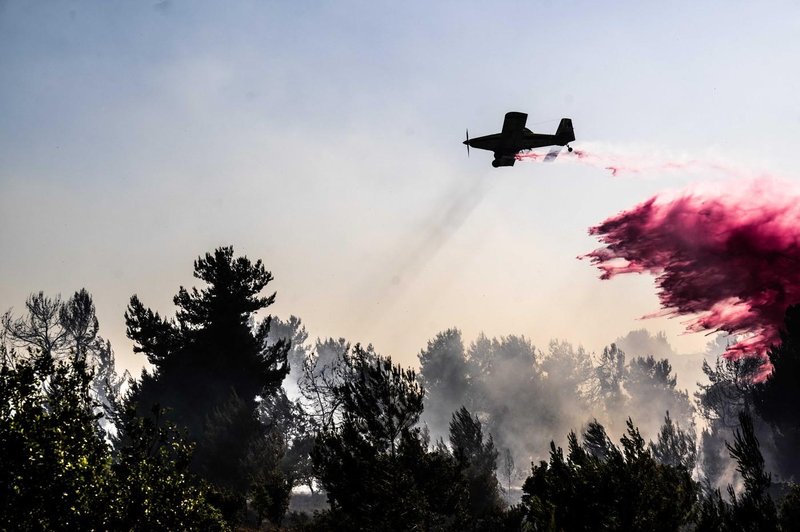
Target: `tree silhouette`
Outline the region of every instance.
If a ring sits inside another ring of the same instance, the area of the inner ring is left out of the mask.
[[[85,289],[81,289],[66,301],[62,301],[60,296],[48,297],[42,291],[31,295],[26,301],[24,315],[15,318],[10,311],[5,313],[0,321],[5,338],[16,351],[17,357],[30,351],[64,361],[77,356],[85,362],[87,369],[93,372],[90,388],[92,396],[98,403],[96,410],[105,414],[100,423],[110,435],[114,432],[112,420],[121,397],[123,385],[129,377],[127,371],[121,376],[117,374],[114,363],[114,354],[110,343],[99,336],[99,323],[92,297]],[[6,357],[5,363],[13,365],[15,361]]]
[[[753,402],[756,412],[771,426],[777,454],[777,460],[780,472],[786,478],[800,478],[800,456],[797,451],[800,447],[800,415],[796,406],[800,403],[800,305],[788,307],[785,317],[785,326],[781,333],[781,343],[769,350],[769,359],[773,366],[773,371],[766,381],[752,387]]]
[[[315,470],[322,486],[327,492],[332,511],[326,515],[332,529],[379,530],[440,529],[455,526],[462,515],[460,509],[466,496],[456,462],[442,445],[430,450],[419,429],[414,426],[422,411],[423,390],[417,381],[415,371],[403,369],[391,361],[357,345],[344,359],[347,369],[341,374],[347,377],[334,391],[341,396],[342,412],[341,422],[325,429],[319,434],[312,455]]]
[[[689,472],[693,472],[696,462],[696,439],[694,430],[685,431],[671,419],[669,412],[667,411],[662,427],[655,442],[650,441],[650,450],[654,458],[661,464],[676,467],[680,466]]]
[[[0,512],[4,522],[20,529],[87,529],[107,526],[110,508],[114,499],[114,486],[109,471],[109,448],[100,436],[94,404],[90,396],[91,374],[87,371],[85,361],[77,355],[61,361],[55,361],[50,353],[31,350],[25,357],[0,345],[4,356],[11,364],[4,363],[0,371],[0,453],[3,457],[3,466],[0,470]]]
[[[202,485],[187,470],[192,448],[173,428],[128,414],[120,418],[128,438],[112,452],[98,425],[99,413],[91,392],[92,372],[88,369],[85,358],[77,354],[56,360],[51,353],[32,349],[24,356],[0,344],[4,362],[0,371],[0,453],[3,457],[3,466],[0,470],[0,511],[4,524],[20,530],[165,530],[190,529],[217,530],[225,527],[216,510],[207,502]]]
[[[135,343],[134,350],[145,354],[155,367],[152,372],[143,371],[141,380],[132,390],[130,399],[142,416],[148,414],[155,403],[166,409],[165,416],[177,425],[186,428],[192,441],[198,443],[192,468],[243,504],[254,465],[246,459],[266,435],[255,414],[258,396],[270,396],[277,390],[289,370],[286,361],[289,345],[286,341],[269,342],[270,317],[266,318],[254,325],[255,314],[273,303],[275,295],[260,296],[272,277],[259,260],[254,263],[245,257],[235,257],[232,247],[222,247],[195,260],[194,275],[206,284],[202,289],[181,287],[173,300],[177,308],[175,319],[165,319],[144,306],[136,296],[132,297],[125,315],[129,336]]]
[[[544,461],[533,467],[531,475],[524,484],[523,506],[526,510],[526,522],[535,529],[564,530],[676,530],[689,523],[697,491],[695,484],[685,469],[660,464],[652,457],[637,429],[628,419],[626,434],[621,438],[621,448],[612,444],[600,423],[592,422],[583,436],[584,446],[580,445],[575,434],[571,433],[568,438],[568,454],[566,458],[561,448],[552,443],[549,463]]]
[[[498,455],[491,435],[484,439],[481,422],[463,407],[453,414],[450,424],[450,441],[453,455],[464,479],[467,487],[468,499],[467,513],[472,521],[477,523],[500,513],[502,505],[498,483],[495,473]]]

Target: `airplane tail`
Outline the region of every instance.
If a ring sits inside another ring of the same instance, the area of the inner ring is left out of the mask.
[[[575,140],[575,137],[571,119],[567,118],[563,118],[560,123],[556,132],[556,135],[563,144],[566,144]]]

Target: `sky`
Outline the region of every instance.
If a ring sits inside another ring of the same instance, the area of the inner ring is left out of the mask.
[[[699,183],[725,188],[741,186],[741,178],[768,175],[797,183],[796,147],[800,141],[800,5],[790,2],[378,2],[0,1],[0,309],[20,312],[28,295],[39,290],[66,297],[84,286],[94,295],[103,336],[111,340],[121,366],[138,372],[144,361],[126,337],[123,314],[131,294],[162,314],[173,314],[172,298],[180,285],[191,286],[194,258],[223,244],[264,263],[274,276],[275,316],[299,315],[312,337],[344,337],[353,342],[372,343],[378,351],[408,365],[436,332],[458,326],[468,341],[482,331],[491,336],[523,334],[543,348],[552,337],[566,339],[595,351],[633,329],[664,330],[677,352],[701,352],[709,337],[684,333],[681,319],[638,319],[660,309],[651,275],[600,281],[597,268],[576,258],[600,246],[587,229],[657,193]],[[522,160],[512,168],[491,168],[491,153],[463,148],[466,127],[472,137],[500,131],[504,112],[527,112],[529,129],[553,133],[561,117],[573,118],[577,149],[617,162],[635,161],[644,171],[617,174],[563,155],[553,164]],[[678,160],[710,163],[665,170],[663,163]]]

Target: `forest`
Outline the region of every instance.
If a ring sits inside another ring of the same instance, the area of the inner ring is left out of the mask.
[[[420,349],[418,369],[401,366],[369,345],[354,344],[343,338],[311,338],[300,317],[269,317],[272,275],[264,264],[221,247],[198,257],[193,265],[197,287],[178,287],[172,313],[162,315],[132,294],[125,313],[127,334],[146,367],[138,377],[117,372],[112,345],[102,337],[91,294],[82,289],[67,297],[33,292],[22,311],[3,314],[0,350],[0,520],[4,530],[472,530],[476,531],[671,530],[795,530],[800,518],[800,409],[800,305],[787,306],[779,341],[768,349],[768,362],[759,357],[717,358],[703,363],[704,382],[691,394],[680,387],[670,361],[651,351],[626,352],[622,340],[594,353],[557,339],[540,349],[522,335],[465,339],[457,328],[443,330]]]

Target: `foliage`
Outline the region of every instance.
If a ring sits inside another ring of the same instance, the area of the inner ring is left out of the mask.
[[[511,484],[513,480],[515,480],[519,472],[510,449],[506,448],[502,454],[502,460],[500,466],[500,470],[503,476],[503,480],[505,481],[506,489],[506,494],[510,496],[511,490]]]
[[[580,445],[574,432],[569,435],[568,453],[565,457],[562,449],[551,442],[550,460],[533,467],[531,475],[524,484],[523,505],[526,511],[525,521],[535,530],[676,530],[690,521],[692,508],[697,492],[697,487],[686,470],[658,463],[646,448],[644,441],[629,418],[627,433],[621,438],[621,448],[612,444],[601,425],[596,422],[590,424],[583,436],[584,444]]]
[[[498,455],[491,435],[484,439],[481,422],[463,407],[454,413],[450,425],[450,442],[453,456],[459,468],[466,485],[468,497],[467,514],[472,522],[480,522],[500,513],[502,505],[498,482],[495,475]]]
[[[300,318],[293,315],[286,321],[273,317],[270,326],[268,344],[273,345],[281,341],[289,344],[289,349],[287,355],[287,363],[289,367],[290,374],[289,376],[293,383],[297,382],[301,376],[304,363],[309,354],[309,350],[306,344],[308,337],[307,331]]]
[[[771,483],[771,477],[765,470],[764,461],[755,432],[751,415],[742,411],[739,416],[739,429],[734,430],[734,443],[725,445],[731,456],[737,463],[737,471],[742,475],[744,490],[738,494],[730,484],[727,488],[730,504],[722,498],[718,489],[707,494],[698,505],[697,530],[742,531],[761,531],[780,530],[777,509],[768,491]],[[791,507],[791,501],[787,507],[787,516]]]
[[[675,467],[682,467],[687,471],[691,473],[694,469],[696,462],[696,439],[693,427],[688,431],[682,430],[679,424],[674,423],[670,416],[669,412],[667,412],[661,429],[655,442],[650,441],[650,452],[659,463]]]
[[[771,475],[765,471],[764,461],[755,432],[751,416],[744,412],[739,415],[741,429],[734,432],[734,444],[726,444],[731,456],[738,463],[737,470],[741,475],[744,483],[744,493],[737,495],[730,486],[729,491],[734,521],[740,530],[768,530],[777,528],[777,518],[775,505],[767,491],[771,483]]]
[[[18,529],[86,529],[106,526],[109,520],[108,510],[114,498],[114,484],[110,472],[110,451],[100,435],[93,403],[89,395],[91,377],[83,360],[78,355],[63,361],[55,361],[49,353],[32,350],[24,357],[1,346],[6,361],[0,369],[0,454],[3,458],[3,466],[0,470],[0,512],[6,523],[13,523]]]
[[[730,429],[738,427],[738,416],[741,411],[749,411],[751,407],[751,399],[754,377],[758,370],[760,364],[756,359],[749,357],[732,360],[718,357],[713,369],[707,362],[703,361],[703,371],[709,380],[708,384],[699,383],[699,391],[695,393],[699,407],[700,414],[707,420],[723,427]]]
[[[197,259],[194,265],[194,276],[205,283],[204,288],[180,288],[173,300],[177,308],[174,319],[166,319],[144,306],[134,294],[125,315],[129,337],[135,342],[134,350],[145,354],[155,367],[152,372],[144,372],[140,381],[133,389],[129,400],[142,416],[148,414],[155,404],[166,407],[165,414],[168,420],[187,430],[189,437],[197,446],[192,469],[214,484],[221,504],[235,507],[238,499],[243,506],[245,495],[253,484],[262,485],[265,478],[280,478],[279,485],[284,485],[283,475],[273,471],[267,475],[258,463],[265,458],[253,448],[264,449],[265,430],[256,417],[257,398],[273,395],[288,372],[286,360],[289,344],[285,341],[269,342],[270,317],[254,325],[254,314],[273,303],[275,295],[259,295],[273,278],[260,261],[252,262],[245,257],[235,257],[232,247],[222,247]],[[235,522],[237,513],[231,509],[226,512],[228,519]]]
[[[202,489],[187,470],[192,448],[170,427],[156,425],[150,420],[129,416],[125,418],[127,441],[113,455],[99,428],[97,405],[91,394],[92,373],[86,366],[85,358],[77,355],[56,361],[51,353],[31,349],[25,357],[0,345],[5,363],[0,370],[0,452],[4,458],[0,478],[0,515],[18,529],[51,529],[74,530],[110,529],[156,530],[197,529],[211,530],[224,528],[218,515],[205,498]]]
[[[800,485],[794,483],[790,485],[789,490],[782,502],[780,508],[780,526],[782,530],[788,531],[793,529],[800,521]]]
[[[778,469],[785,478],[800,479],[800,457],[797,452],[800,447],[800,415],[796,407],[800,402],[800,305],[788,307],[785,317],[785,327],[781,332],[781,344],[770,349],[769,358],[774,370],[766,381],[753,386],[753,401],[755,410],[772,429],[772,437],[775,443],[777,464]]]
[[[10,311],[5,313],[1,321],[5,339],[16,349],[17,357],[29,351],[57,360],[65,360],[77,356],[93,373],[90,386],[91,395],[97,401],[96,410],[105,414],[101,421],[104,429],[111,435],[114,431],[111,420],[122,395],[122,387],[129,377],[127,371],[121,376],[117,375],[114,363],[114,354],[110,344],[99,335],[99,323],[92,297],[85,289],[81,289],[67,300],[62,302],[60,296],[49,297],[39,292],[28,297],[25,304],[25,314],[15,318]],[[4,356],[4,363],[13,366],[15,362],[12,358]]]
[[[130,407],[123,415],[123,431],[126,436],[126,443],[119,448],[112,468],[117,484],[117,511],[111,528],[118,529],[129,528],[137,530],[217,530],[226,528],[220,512],[210,501],[209,488],[188,472],[194,446],[185,439],[174,425],[164,419],[163,410],[155,406],[150,417],[138,417]]]
[[[465,495],[459,477],[456,462],[442,445],[430,451],[419,429],[414,427],[422,411],[423,390],[418,383],[414,372],[392,364],[391,359],[378,356],[371,350],[355,346],[352,353],[345,357],[347,379],[334,389],[342,405],[341,423],[322,430],[318,437],[312,455],[315,470],[323,488],[327,491],[332,510],[324,517],[338,529],[377,530],[399,530],[453,527],[461,514],[458,509]]]
[[[460,330],[449,329],[436,335],[434,339],[428,341],[427,347],[418,354],[420,365],[420,381],[426,392],[426,407],[423,419],[438,433],[444,433],[453,412],[463,406],[471,404],[471,379],[470,368],[467,362]]]
[[[305,410],[314,424],[324,430],[333,430],[341,421],[342,397],[339,389],[349,377],[348,373],[353,368],[349,360],[351,346],[345,339],[341,338],[337,340],[330,338],[324,341],[318,340],[314,351],[305,359],[299,384],[300,393],[304,402]]]
[[[608,412],[615,412],[619,411],[624,402],[623,383],[625,376],[625,353],[612,343],[611,345],[604,348],[600,356],[596,367],[596,371],[598,386],[598,396]]]
[[[344,422],[355,429],[359,435],[378,452],[388,452],[391,456],[395,454],[399,439],[404,432],[408,432],[418,420],[423,408],[423,391],[416,379],[416,373],[412,370],[407,370],[398,365],[392,364],[391,359],[373,356],[370,350],[364,351],[357,345],[354,350],[353,359],[355,378],[345,381],[340,390],[344,412]]]

